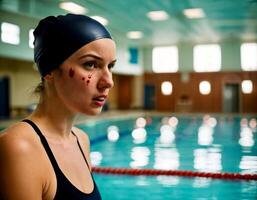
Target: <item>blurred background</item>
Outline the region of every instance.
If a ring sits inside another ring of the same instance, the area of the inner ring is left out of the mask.
[[[113,168],[172,170],[187,170],[191,177],[175,176],[113,176],[109,174],[93,174],[103,198],[113,200],[149,199],[158,200],[168,199],[217,200],[225,198],[229,200],[240,199],[254,200],[257,196],[257,181],[250,181],[251,174],[257,175],[257,27],[257,0],[72,0],[0,0],[0,131],[30,113],[38,102],[38,97],[32,93],[40,81],[36,66],[33,60],[33,31],[40,19],[50,15],[62,15],[70,12],[91,16],[106,26],[110,31],[117,44],[117,63],[113,70],[114,87],[101,115],[95,118],[80,116],[76,125],[89,134],[91,146],[90,156],[93,166]],[[225,176],[221,179],[207,177],[197,177],[194,172],[221,173],[236,173],[228,180]],[[241,174],[249,176],[245,181],[233,180]]]
[[[257,113],[257,0],[147,0],[76,0],[72,1],[50,0],[0,0],[0,21],[1,29],[0,52],[0,118],[11,118],[22,117],[31,112],[38,100],[32,93],[36,85],[41,81],[33,60],[33,31],[40,19],[47,16],[65,14],[69,12],[89,15],[102,23],[110,30],[117,45],[117,64],[113,70],[115,86],[111,93],[105,110],[140,110],[161,111],[179,113]]]

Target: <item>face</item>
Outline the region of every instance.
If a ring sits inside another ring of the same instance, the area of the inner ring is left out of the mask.
[[[94,115],[100,113],[105,102],[106,102],[109,91],[114,85],[111,71],[115,64],[116,58],[115,51],[116,53],[115,45],[114,41],[110,39],[100,39],[92,42],[84,46],[69,57],[60,67],[60,69],[53,71],[53,80],[56,92],[58,96],[65,105],[69,110],[75,113],[81,113],[90,115]]]

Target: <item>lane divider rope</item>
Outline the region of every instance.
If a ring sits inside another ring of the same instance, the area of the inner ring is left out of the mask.
[[[230,173],[218,173],[200,172],[194,171],[174,170],[168,170],[148,169],[141,169],[121,168],[101,167],[92,167],[92,171],[95,173],[110,174],[129,175],[138,176],[136,175],[154,176],[159,175],[174,176],[195,177],[203,177],[217,179],[221,179],[240,180],[244,180],[248,181],[253,180],[257,181],[257,174],[250,174]]]

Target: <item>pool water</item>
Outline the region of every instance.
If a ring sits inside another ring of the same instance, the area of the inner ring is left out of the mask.
[[[206,172],[210,172],[257,173],[257,146],[256,117],[229,117],[223,116],[213,117],[207,116],[175,117],[144,117],[139,120],[133,119],[126,120],[121,123],[119,120],[100,123],[97,126],[98,132],[101,126],[103,135],[93,138],[91,144],[91,157],[93,165],[107,167],[144,168],[149,168],[169,170],[186,170]],[[133,176],[93,174],[104,200],[117,200],[122,199],[126,200],[147,198],[155,200],[162,199],[195,199],[199,200],[208,199],[218,200],[219,199],[245,199],[250,200],[257,199],[257,181],[222,180],[196,177],[191,178],[172,176]],[[109,132],[119,133],[119,138],[115,137]],[[80,126],[89,133],[91,133],[87,126]],[[112,129],[110,132],[110,125]]]
[[[104,175],[94,174],[95,180],[101,193],[103,200],[138,200],[142,199],[153,200],[167,200],[171,199],[178,200],[237,200],[257,200],[257,186],[256,181],[252,181],[248,182],[244,181],[224,181],[216,179],[198,178],[188,178],[169,176],[136,176]]]

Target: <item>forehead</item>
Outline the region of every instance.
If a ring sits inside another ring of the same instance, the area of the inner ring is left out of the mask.
[[[74,57],[78,58],[90,53],[95,54],[99,56],[104,59],[109,59],[114,60],[116,57],[116,46],[114,41],[110,39],[105,38],[103,39],[96,40],[85,45],[77,51],[74,53]]]

